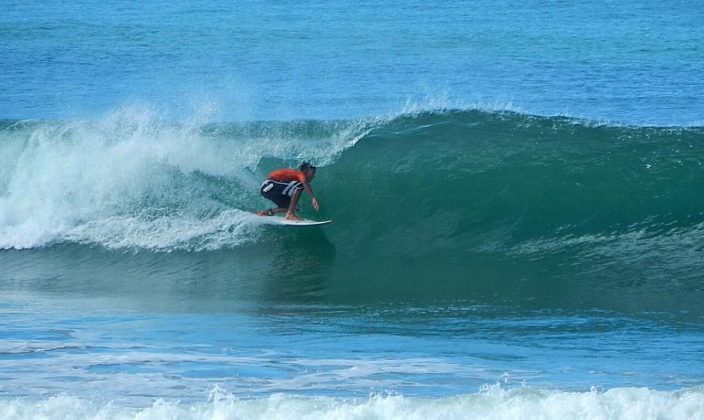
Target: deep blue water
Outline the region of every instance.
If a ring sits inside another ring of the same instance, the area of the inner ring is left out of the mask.
[[[230,418],[704,418],[704,238],[704,95],[704,7],[680,1],[606,2],[228,2],[36,2],[5,2],[0,7],[0,418],[68,417]],[[322,207],[316,215],[305,197],[301,211],[305,217],[334,220],[323,228],[299,230],[268,226],[250,212],[266,207],[257,187],[268,171],[307,159],[321,167],[313,185]]]
[[[5,2],[0,22],[2,67],[0,116],[4,118],[91,118],[133,101],[146,101],[186,119],[200,107],[212,106],[218,119],[227,121],[244,119],[351,118],[400,112],[408,103],[420,106],[470,106],[511,108],[538,115],[565,115],[633,124],[685,125],[702,123],[704,57],[703,8],[694,3],[655,0],[630,3],[601,1],[567,2],[368,2],[358,3],[338,2],[211,2],[205,6],[186,1],[151,2],[140,7],[119,2]]]

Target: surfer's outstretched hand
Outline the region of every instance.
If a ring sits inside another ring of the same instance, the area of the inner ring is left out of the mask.
[[[312,204],[315,210],[318,211],[319,211],[319,204],[317,200],[318,199],[313,198],[312,200]]]

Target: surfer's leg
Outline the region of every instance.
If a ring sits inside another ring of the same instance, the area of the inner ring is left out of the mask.
[[[291,202],[288,209],[287,213],[286,218],[290,220],[300,220],[300,219],[295,213],[299,199],[300,198],[302,189],[296,189],[296,190],[291,198]]]

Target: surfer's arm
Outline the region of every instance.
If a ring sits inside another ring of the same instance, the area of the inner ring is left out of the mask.
[[[303,182],[303,186],[305,191],[309,194],[312,200],[312,204],[316,211],[320,210],[319,209],[319,205],[318,202],[310,185],[308,182]]]

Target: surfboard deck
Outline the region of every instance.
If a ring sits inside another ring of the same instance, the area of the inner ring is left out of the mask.
[[[297,221],[289,220],[279,216],[261,216],[265,221],[265,223],[274,225],[295,226],[301,227],[308,226],[318,226],[328,224],[332,222],[332,220],[317,221],[309,220],[305,220]]]

